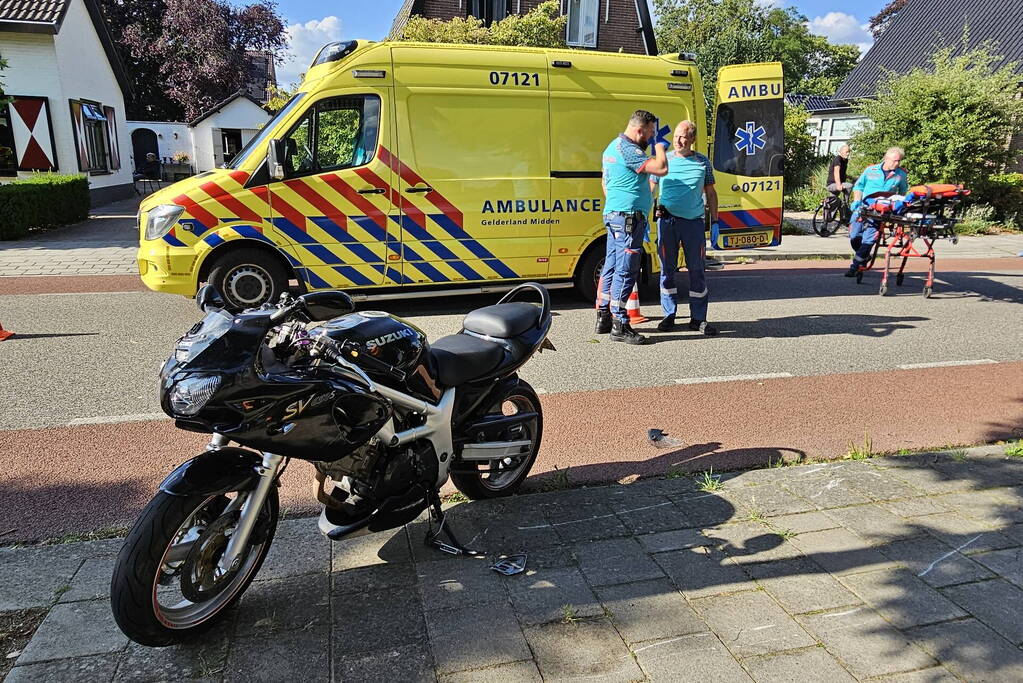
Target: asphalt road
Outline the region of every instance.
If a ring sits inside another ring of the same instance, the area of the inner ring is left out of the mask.
[[[592,335],[593,311],[568,292],[555,292],[554,352],[537,355],[521,373],[542,392],[546,426],[543,445],[527,486],[542,487],[556,467],[573,483],[620,481],[677,470],[695,471],[763,465],[771,461],[840,457],[850,446],[869,440],[874,452],[986,442],[1023,435],[1023,258],[943,262],[935,298],[923,299],[916,274],[894,296],[878,297],[876,273],[859,285],[839,275],[842,263],[794,262],[733,266],[710,275],[711,315],[723,332],[712,339],[685,332],[651,335],[656,344],[631,348]],[[0,511],[2,542],[35,539],[132,521],[160,482],[173,467],[203,447],[204,436],[178,430],[160,413],[155,390],[156,373],[175,341],[199,317],[193,301],[141,290],[133,277],[0,278],[0,323],[17,334],[0,345]],[[373,305],[406,317],[433,337],[457,332],[464,312],[494,302],[496,297],[443,297]],[[313,510],[309,466],[297,462],[283,477],[282,501],[290,510]],[[666,450],[653,447],[645,437],[650,427],[663,428],[676,442]],[[659,307],[646,301],[642,310],[653,320],[639,329],[653,331]]]
[[[593,311],[568,291],[554,292],[556,316],[551,336],[558,352],[538,355],[521,374],[542,393],[597,391],[617,388],[665,386],[725,377],[821,375],[894,369],[913,364],[1023,361],[1023,262],[1012,258],[944,263],[932,299],[921,297],[919,275],[908,275],[905,286],[884,298],[877,296],[877,274],[870,273],[860,286],[837,274],[842,265],[832,262],[797,262],[736,266],[710,274],[711,318],[722,329],[714,339],[684,331],[656,333],[659,305],[645,301],[642,310],[652,321],[639,327],[654,343],[639,348],[613,343],[592,333]],[[200,316],[192,301],[181,297],[142,291],[86,292],[0,296],[0,323],[18,335],[0,345],[0,430],[157,417],[160,411],[155,389],[156,372],[177,339]],[[496,301],[497,296],[447,297],[437,299],[376,303],[371,306],[405,317],[433,338],[457,332],[464,312]],[[0,291],[18,291],[14,283],[33,282],[29,277],[0,282]],[[111,288],[123,290],[130,280],[112,278]],[[76,278],[60,278],[64,289],[73,288]]]

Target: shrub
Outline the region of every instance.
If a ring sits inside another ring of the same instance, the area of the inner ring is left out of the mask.
[[[811,157],[802,172],[805,178],[801,185],[793,188],[789,193],[784,196],[783,204],[785,209],[793,211],[813,211],[826,194],[827,176],[830,159]]]
[[[974,195],[978,201],[988,204],[992,210],[991,220],[997,221],[1009,229],[1023,230],[1023,173],[993,174],[974,189]]]
[[[90,202],[87,177],[80,175],[46,173],[0,185],[0,240],[17,239],[25,235],[32,229],[58,226],[78,222],[87,219]]]
[[[808,178],[807,174],[808,170],[815,158],[814,147],[814,141],[807,128],[808,112],[801,106],[784,104],[784,132],[785,148],[784,187],[787,191],[790,187],[794,191],[805,184]]]
[[[1018,98],[1017,62],[1004,63],[987,42],[972,48],[964,36],[962,44],[935,51],[927,68],[918,68],[905,75],[890,72],[879,84],[876,98],[863,101],[857,109],[874,123],[858,131],[850,143],[859,162],[874,163],[879,162],[888,146],[902,146],[906,152],[905,166],[911,184],[923,182],[961,182],[971,189],[981,189],[990,176],[1014,161],[1019,153],[1005,144],[1023,116],[1023,100]]]

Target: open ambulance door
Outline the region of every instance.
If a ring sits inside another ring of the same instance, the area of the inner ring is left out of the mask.
[[[710,234],[713,249],[724,250],[779,245],[781,240],[784,152],[784,129],[783,76],[781,62],[728,65],[719,70],[713,116],[713,139],[710,151],[719,206],[718,229]]]

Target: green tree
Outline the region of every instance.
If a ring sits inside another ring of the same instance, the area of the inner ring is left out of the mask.
[[[807,183],[814,164],[817,160],[813,138],[808,131],[808,111],[801,106],[785,104],[784,115],[785,162],[784,175],[784,188],[786,192],[790,192]]]
[[[4,84],[2,77],[0,77],[0,106],[4,106],[8,103],[8,99],[5,95]],[[0,55],[0,72],[8,68],[8,64],[6,60]]]
[[[1019,153],[1008,148],[1007,141],[1023,120],[1023,100],[1019,99],[1017,63],[994,67],[1002,59],[994,53],[989,42],[971,48],[964,33],[963,46],[950,47],[939,50],[932,55],[929,65],[902,75],[890,73],[880,83],[875,98],[864,101],[857,109],[873,123],[854,134],[851,144],[860,164],[877,163],[889,146],[900,146],[906,150],[905,166],[912,182],[955,182],[983,192],[991,176],[1015,160]]]
[[[704,81],[704,91],[709,103],[713,99],[718,69],[729,64],[763,61],[779,61],[783,64],[786,92],[831,95],[854,66],[860,53],[854,45],[831,45],[825,38],[810,33],[806,24],[807,19],[793,8],[768,8],[754,0],[654,0],[658,20],[655,28],[659,47],[662,52],[694,52]]]
[[[564,37],[567,17],[561,15],[558,0],[547,0],[524,15],[510,15],[488,27],[480,20],[474,17],[456,18],[445,21],[414,16],[406,23],[400,35],[390,37],[396,40],[423,42],[545,47],[565,47]]]

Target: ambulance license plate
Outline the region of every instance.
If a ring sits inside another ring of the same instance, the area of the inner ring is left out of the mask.
[[[752,233],[732,235],[723,235],[723,240],[725,248],[733,248],[754,247],[771,244],[772,239],[772,234],[767,232]]]

